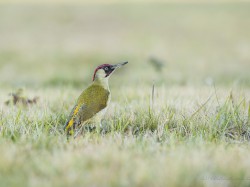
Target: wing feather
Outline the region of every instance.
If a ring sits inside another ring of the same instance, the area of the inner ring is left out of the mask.
[[[77,120],[76,120],[80,107],[80,105],[76,105],[72,110],[68,119],[64,127],[64,130],[68,130],[67,131],[73,126],[75,126],[75,124]]]
[[[109,100],[109,95],[110,95],[109,91],[99,87],[95,88],[97,87],[91,86],[93,87],[90,87],[82,93],[78,100],[77,104],[72,110],[70,114],[69,118],[64,127],[64,129],[68,132],[70,131],[69,130],[73,128],[74,129],[79,125],[84,122],[95,116],[97,113],[106,108]]]

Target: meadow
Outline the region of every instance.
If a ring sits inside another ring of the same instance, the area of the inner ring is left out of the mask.
[[[152,3],[68,4],[12,4],[4,3],[0,5],[0,186],[118,186],[250,186],[250,180],[250,65],[250,3],[185,3]],[[110,87],[112,95],[111,103],[102,123],[101,131],[85,129],[81,137],[67,140],[63,127],[68,115],[81,91],[91,83],[95,67],[104,63],[115,63],[130,61],[125,67],[116,72],[110,79]],[[29,104],[23,103],[12,104],[10,93],[15,93],[22,88],[22,99],[38,97],[37,101]],[[157,61],[164,65],[157,69]]]

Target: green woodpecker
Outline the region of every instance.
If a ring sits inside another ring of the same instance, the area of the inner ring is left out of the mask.
[[[93,76],[93,80],[92,84],[85,89],[79,97],[74,107],[71,112],[67,122],[66,123],[64,127],[65,131],[66,131],[68,136],[73,134],[75,129],[80,126],[83,125],[88,122],[91,121],[95,118],[95,121],[100,119],[100,121],[106,110],[110,101],[111,96],[108,82],[109,78],[115,70],[119,68],[128,63],[129,62],[125,62],[114,65],[106,64],[101,65],[96,68]]]

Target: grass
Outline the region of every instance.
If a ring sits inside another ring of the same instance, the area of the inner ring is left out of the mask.
[[[184,186],[249,186],[250,176],[249,170],[250,108],[250,76],[249,72],[250,14],[248,3],[202,4],[169,3],[165,4],[141,5],[123,4],[67,6],[63,5],[0,5],[1,36],[0,51],[0,151],[0,186]],[[66,138],[62,128],[75,101],[82,90],[90,83],[94,67],[99,64],[109,62],[115,63],[128,60],[129,64],[115,73],[110,81],[112,101],[102,125],[101,131],[84,129],[84,135],[75,140]],[[19,105],[5,105],[4,102],[10,98],[9,93],[16,91],[20,87],[24,88],[24,96],[30,98],[39,97],[38,103],[29,106]],[[164,62],[165,66],[161,72],[156,71],[148,62],[151,55]],[[154,83],[154,92],[151,91]]]

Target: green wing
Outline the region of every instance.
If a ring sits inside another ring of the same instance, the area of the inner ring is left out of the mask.
[[[109,91],[97,85],[92,85],[83,92],[78,99],[77,103],[71,112],[71,113],[67,122],[64,127],[65,130],[68,131],[73,128],[74,129],[79,125],[84,122],[95,116],[95,115],[106,107],[108,103],[110,93],[109,92]]]
[[[80,123],[79,119],[78,114],[80,107],[79,105],[75,105],[75,106],[72,110],[69,116],[67,121],[64,126],[64,130],[68,130],[67,131],[72,127],[75,128],[76,125]]]

